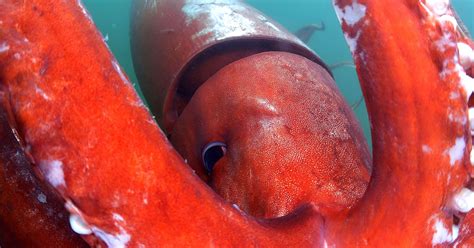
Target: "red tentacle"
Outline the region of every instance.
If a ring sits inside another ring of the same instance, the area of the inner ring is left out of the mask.
[[[456,30],[449,19],[449,5],[434,6],[422,1],[336,1],[335,5],[347,40],[351,48],[366,99],[373,132],[374,174],[366,196],[352,214],[338,222],[330,224],[331,235],[328,243],[342,245],[355,244],[359,246],[427,246],[453,242],[452,230],[453,216],[459,209],[452,207],[452,201],[469,180],[468,172],[472,169],[469,160],[471,145],[470,129],[467,114],[467,96],[471,93],[461,80],[463,71],[457,63]]]

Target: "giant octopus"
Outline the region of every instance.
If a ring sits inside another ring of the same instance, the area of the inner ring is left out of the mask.
[[[334,0],[334,6],[354,59],[371,122],[373,153],[372,157],[352,111],[338,90],[328,66],[302,42],[268,17],[240,1],[228,0],[135,0],[132,7],[131,44],[135,69],[150,110],[144,104],[114,58],[79,0],[1,0],[0,5],[0,241],[1,247],[264,247],[474,247],[474,210],[472,137],[474,122],[474,101],[471,97],[474,87],[474,44],[447,0]]]

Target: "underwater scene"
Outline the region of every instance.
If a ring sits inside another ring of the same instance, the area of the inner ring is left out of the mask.
[[[347,62],[352,62],[352,58],[341,29],[331,1],[327,0],[249,0],[244,1],[259,10],[281,24],[292,33],[308,25],[314,24],[319,25],[324,24],[324,30],[316,31],[307,44],[312,49],[318,54],[327,65],[336,65],[342,62],[342,66],[332,70],[337,85],[348,102],[352,106],[357,117],[360,122],[370,147],[371,145],[370,126],[364,101],[354,66]],[[90,13],[95,23],[102,33],[110,48],[131,80],[136,86],[137,90],[140,91],[134,71],[129,42],[130,10],[131,0],[83,0],[84,5]],[[453,0],[452,4],[470,32],[474,31],[474,0]]]
[[[474,65],[474,0],[71,0],[0,0],[0,248],[35,247],[282,247],[354,248],[393,247],[474,248]]]

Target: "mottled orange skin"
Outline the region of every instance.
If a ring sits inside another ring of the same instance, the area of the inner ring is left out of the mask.
[[[256,217],[270,218],[287,215],[303,204],[311,202],[316,205],[320,213],[328,215],[346,211],[362,197],[368,184],[371,164],[368,150],[355,117],[338,91],[329,73],[322,67],[300,56],[284,52],[266,52],[241,59],[228,65],[215,74],[200,87],[176,122],[175,128],[170,134],[173,145],[204,180],[208,180],[215,191],[230,203],[235,203],[244,211]],[[206,144],[213,141],[219,141],[227,144],[227,153],[215,166],[209,178],[201,160],[201,153]]]

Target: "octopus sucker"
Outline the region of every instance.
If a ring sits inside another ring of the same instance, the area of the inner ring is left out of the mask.
[[[134,64],[151,111],[147,109],[105,43],[80,1],[30,0],[2,0],[0,4],[0,145],[0,204],[0,223],[0,246],[97,247],[158,247],[162,246],[195,247],[470,247],[474,246],[474,188],[472,159],[474,43],[467,37],[447,0],[334,0],[334,6],[356,66],[370,117],[373,141],[372,158],[354,115],[337,88],[328,66],[300,40],[275,22],[241,1],[177,0],[135,0],[132,6],[131,41]],[[164,131],[154,121],[153,114]]]
[[[369,218],[361,222],[375,227],[362,227],[353,237],[367,241],[367,246],[393,245],[410,247],[436,245],[453,243],[457,240],[449,226],[452,222],[452,212],[469,212],[472,208],[469,185],[469,172],[473,169],[470,162],[471,138],[469,121],[455,121],[469,118],[467,100],[472,92],[471,77],[466,78],[464,68],[459,63],[461,56],[464,65],[468,65],[469,49],[457,50],[457,43],[465,39],[457,34],[457,26],[452,17],[448,1],[357,1],[358,5],[364,6],[365,16],[361,18],[358,23],[347,23],[341,17],[344,33],[359,33],[354,58],[364,94],[368,103],[368,110],[374,132],[374,175],[365,199],[361,200],[361,209],[370,209],[387,213],[381,217],[362,210],[351,217],[352,221],[343,220],[347,223],[359,223],[358,218]],[[343,9],[347,6],[354,6],[353,1],[335,1],[336,8]],[[408,227],[394,219],[410,216]],[[441,226],[445,228],[449,237],[439,238]],[[424,154],[421,144],[428,144],[432,152]],[[396,192],[390,199],[382,200],[389,195],[382,188]],[[404,22],[398,20],[392,9],[398,9],[396,14],[405,16]],[[374,228],[382,223],[392,223],[389,228]],[[398,113],[389,113],[394,106],[404,109]],[[405,229],[418,230],[413,236]],[[334,244],[351,244],[341,243],[338,235]],[[449,98],[450,93],[463,97]],[[420,206],[414,212],[409,206]],[[453,115],[466,117],[460,118],[448,118]],[[428,125],[430,130],[423,130],[423,125]],[[336,229],[343,233],[351,233],[346,230]],[[393,238],[403,234],[403,239]],[[388,153],[387,150],[404,152]],[[451,201],[460,203],[450,206]],[[429,100],[436,95],[436,101]],[[468,234],[460,232],[460,237]],[[411,42],[404,41],[408,36]],[[412,176],[403,177],[400,173]],[[410,212],[403,213],[404,209]]]

